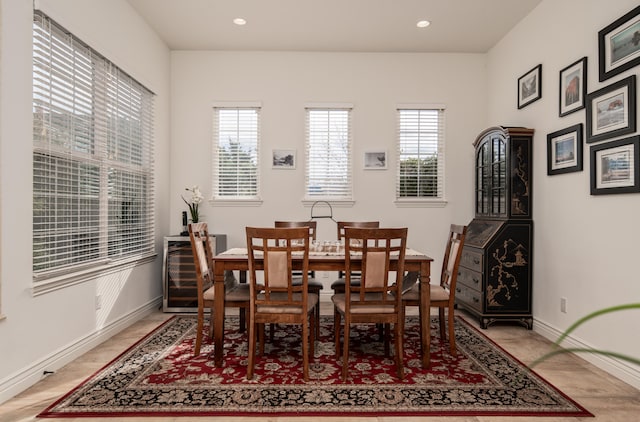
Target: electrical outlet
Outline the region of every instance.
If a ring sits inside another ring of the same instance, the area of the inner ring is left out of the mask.
[[[563,297],[561,298],[560,299],[560,311],[563,313],[567,313],[567,299]]]
[[[100,310],[102,307],[102,295],[97,295],[95,298],[95,308],[96,310]]]

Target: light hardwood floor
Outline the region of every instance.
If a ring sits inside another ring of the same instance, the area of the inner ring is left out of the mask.
[[[536,420],[545,422],[560,421],[634,422],[640,420],[640,391],[597,368],[575,355],[561,355],[541,364],[535,371],[594,414],[596,418],[564,418],[544,417],[540,418],[518,417],[428,417],[330,417],[330,422],[346,421],[351,422],[409,422],[422,420],[456,422],[484,422],[488,421],[505,422],[509,421],[524,422]],[[264,421],[277,422],[315,420],[318,417],[254,417],[250,418],[210,417],[205,418],[183,417],[156,418],[152,417],[128,418],[35,419],[36,415],[59,397],[74,387],[114,358],[133,343],[172,315],[158,311],[151,314],[66,366],[45,378],[32,387],[0,406],[0,422],[54,421],[77,422],[105,422],[111,420],[122,422],[142,422],[151,421],[170,422],[235,421]],[[518,325],[494,325],[482,332],[524,363],[529,363],[549,350],[550,342],[536,333]],[[331,305],[323,301],[321,312],[328,315],[332,313]],[[475,321],[467,314],[461,313],[468,321]]]

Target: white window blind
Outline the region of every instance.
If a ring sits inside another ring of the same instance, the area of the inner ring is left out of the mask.
[[[398,171],[396,187],[396,195],[397,199],[408,198],[423,198],[444,199],[444,108],[417,108],[407,109],[399,108],[397,112],[398,124]]]
[[[33,267],[35,280],[64,272],[72,273],[81,269],[118,260],[155,254],[154,239],[153,120],[153,94],[113,64],[37,10],[34,14],[33,37]]]
[[[213,148],[213,183],[214,199],[257,199],[259,195],[259,125],[260,107],[214,107]]]
[[[305,177],[306,195],[307,199],[319,199],[352,200],[352,161],[351,108],[340,109],[332,108],[306,108],[306,172]]]

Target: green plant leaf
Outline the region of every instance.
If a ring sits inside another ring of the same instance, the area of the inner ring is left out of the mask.
[[[588,353],[604,355],[629,362],[640,366],[640,359],[620,354],[616,352],[607,351],[591,348],[560,348],[560,345],[567,336],[582,324],[594,318],[604,314],[625,310],[636,309],[640,309],[640,303],[629,303],[605,308],[591,313],[581,318],[564,331],[557,340],[552,345],[558,348],[547,353],[534,361],[528,368],[531,368],[556,355],[566,353]]]

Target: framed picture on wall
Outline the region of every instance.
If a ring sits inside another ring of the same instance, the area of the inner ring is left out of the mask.
[[[295,169],[296,163],[296,150],[277,149],[272,150],[272,168],[277,169]]]
[[[640,160],[640,136],[636,136],[597,145],[591,147],[591,195],[610,194],[629,193],[640,192],[640,172],[638,167]]]
[[[636,128],[636,75],[628,77],[587,95],[586,104],[586,121],[587,131],[586,142],[590,143],[634,132]]]
[[[583,169],[583,124],[579,124],[551,133],[547,135],[547,174],[552,175],[582,171]]]
[[[640,5],[629,12],[598,32],[599,74],[599,80],[603,81],[635,66],[640,63]]]
[[[542,82],[542,72],[541,74],[542,65],[539,64],[519,78],[518,79],[518,110],[541,98]]]
[[[587,91],[586,87],[587,75],[587,57],[584,57],[561,70],[559,74],[559,116],[562,117],[581,109],[585,108],[585,99]]]
[[[363,166],[365,170],[382,170],[387,169],[387,155],[386,151],[382,150],[376,150],[374,151],[368,151],[364,153],[364,166]]]

